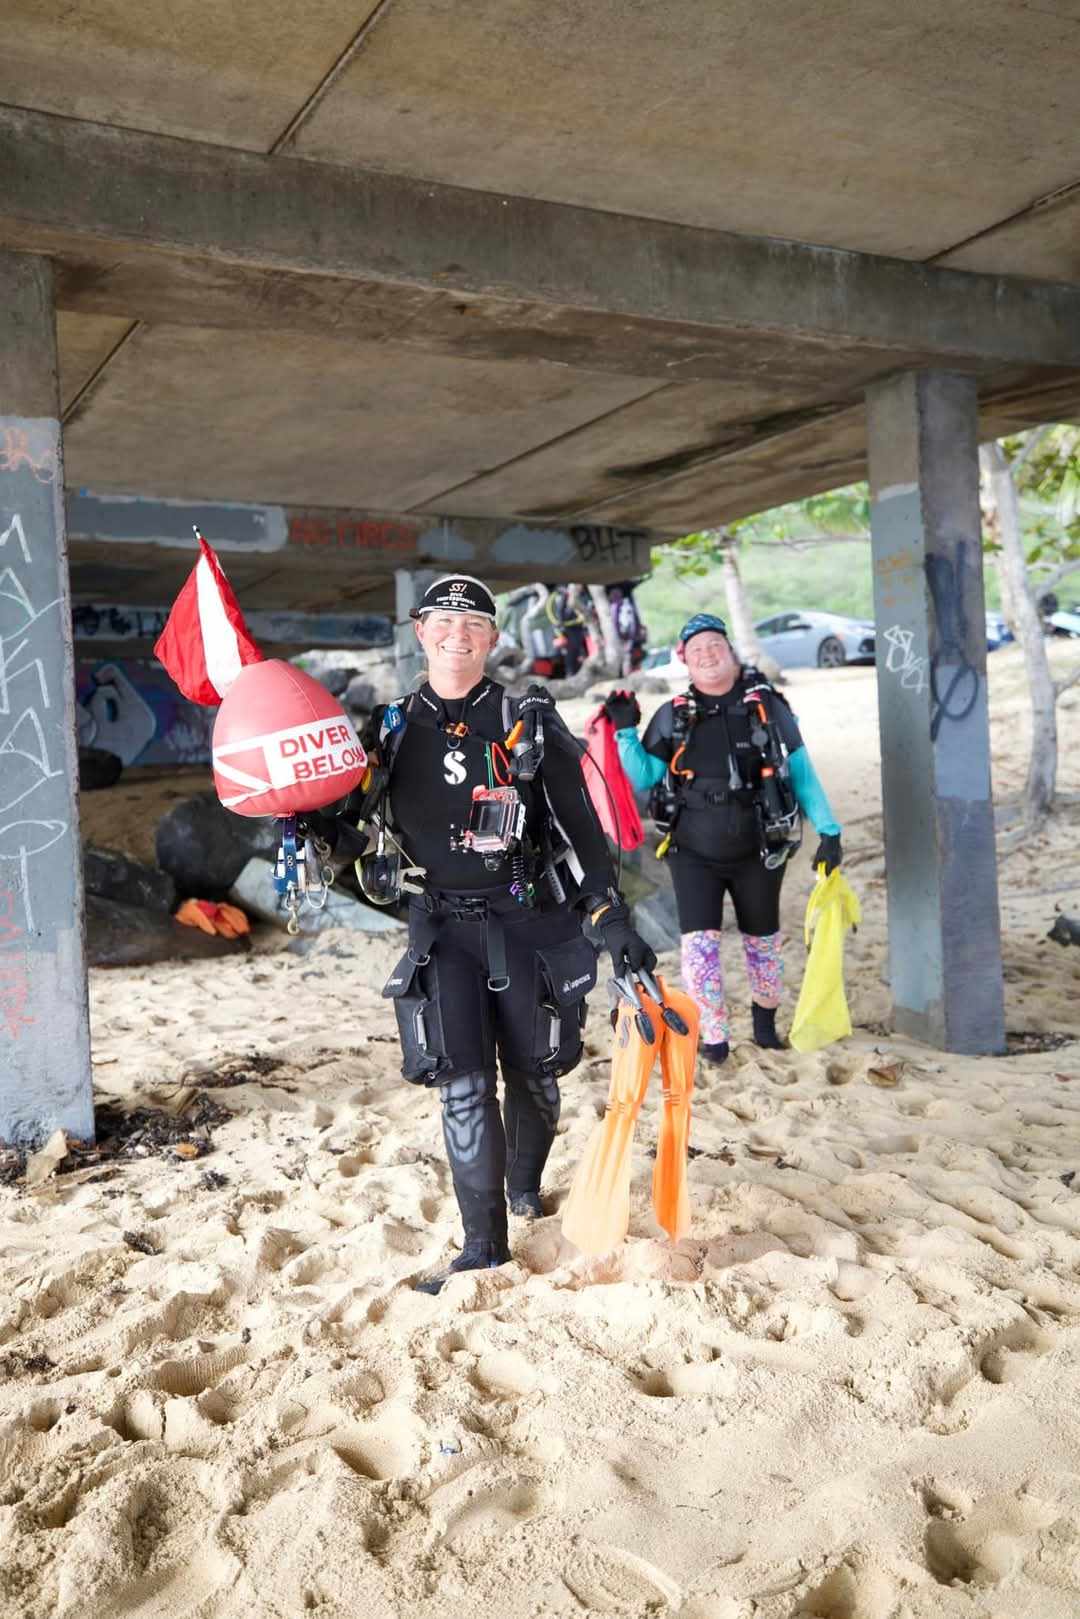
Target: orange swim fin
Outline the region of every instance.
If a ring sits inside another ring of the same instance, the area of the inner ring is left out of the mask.
[[[666,1025],[660,1021],[663,1089],[656,1158],[653,1176],[653,1207],[658,1222],[674,1242],[689,1233],[690,1213],[686,1175],[691,1109],[700,1017],[698,1007],[690,996],[658,981],[665,1006],[679,1016],[686,1027],[686,1034],[677,1032],[673,1019]]]
[[[562,1228],[564,1235],[585,1254],[595,1256],[609,1252],[625,1239],[629,1223],[631,1160],[634,1129],[664,1032],[654,1004],[642,996],[641,1005],[654,1036],[651,1043],[643,1039],[638,1024],[639,1010],[621,999],[617,1010],[613,1044],[611,1081],[606,1113],[590,1138],[563,1211]]]

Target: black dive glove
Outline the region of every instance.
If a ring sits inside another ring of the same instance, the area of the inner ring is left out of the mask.
[[[841,865],[843,857],[840,835],[833,833],[822,834],[816,853],[813,858],[813,865],[815,873],[819,865],[824,865],[826,877]]]
[[[657,962],[656,954],[631,925],[629,908],[623,903],[608,903],[599,914],[593,913],[594,923],[601,935],[604,947],[610,952],[616,976],[621,975],[629,968],[633,973],[642,968],[651,973]]]
[[[625,690],[612,690],[601,706],[616,731],[637,726],[641,719],[641,710],[636,697],[632,692]]]

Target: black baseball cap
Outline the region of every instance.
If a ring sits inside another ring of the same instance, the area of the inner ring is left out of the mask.
[[[410,616],[417,619],[432,611],[472,613],[490,618],[494,624],[497,616],[496,603],[490,590],[479,580],[471,576],[457,574],[445,576],[431,584],[425,592],[418,607],[413,608]]]

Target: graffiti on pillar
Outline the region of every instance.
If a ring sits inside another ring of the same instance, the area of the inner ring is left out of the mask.
[[[928,674],[929,659],[916,655],[913,650],[914,635],[912,631],[904,629],[898,625],[892,625],[884,631],[884,639],[888,647],[885,667],[891,673],[900,675],[900,687],[920,694],[926,691],[929,683]]]
[[[55,662],[55,639],[45,635],[46,618],[61,607],[59,595],[43,602],[31,599],[32,545],[21,511],[0,512],[0,803],[0,869],[9,862],[17,864],[27,938],[36,930],[30,874],[31,863],[69,834],[64,761],[55,740],[65,701],[54,670],[46,667],[51,642]],[[29,469],[39,482],[47,482],[48,450],[33,446],[26,431],[6,429],[0,439],[3,447],[0,471]],[[10,1031],[22,1021],[23,990],[18,967],[5,960],[4,1014]],[[18,943],[10,900],[4,910],[6,953]],[[55,447],[51,463],[55,474]],[[55,738],[51,750],[48,732]]]
[[[32,445],[29,432],[25,429],[7,426],[0,434],[0,472],[14,472],[27,467],[39,482],[50,484],[55,480],[57,469],[57,455],[55,446],[51,444],[40,446]]]
[[[931,659],[929,672],[932,703],[930,739],[935,741],[943,721],[959,722],[967,718],[974,708],[980,692],[980,675],[968,658],[970,639],[962,586],[968,547],[968,541],[958,541],[955,558],[933,555],[926,557],[925,570],[934,608],[937,630],[937,649]]]
[[[642,537],[641,531],[614,527],[587,525],[570,526],[570,534],[580,562],[586,566],[598,562],[606,566],[633,569],[635,558],[635,540]]]

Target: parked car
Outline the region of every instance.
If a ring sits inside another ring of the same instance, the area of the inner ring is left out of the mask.
[[[1080,637],[1080,604],[1072,604],[1056,611],[1047,617],[1046,623],[1055,635]]]
[[[874,623],[834,614],[810,611],[790,611],[756,623],[755,628],[763,650],[782,667],[838,667],[850,662],[871,662],[875,654]]]
[[[993,651],[1014,640],[1014,636],[1005,619],[1000,613],[989,611],[985,613],[987,637],[987,651]]]

